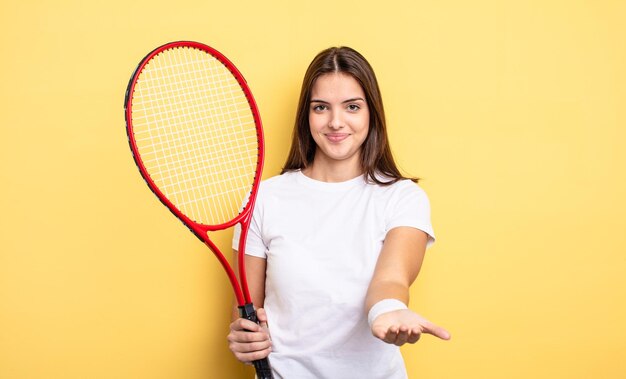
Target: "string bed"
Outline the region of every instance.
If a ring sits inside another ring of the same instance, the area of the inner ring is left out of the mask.
[[[132,120],[137,149],[148,174],[156,185],[175,207],[195,222],[206,225],[218,225],[230,221],[240,213],[253,186],[258,157],[258,137],[253,114],[243,91],[235,78],[221,62],[203,50],[185,47],[177,47],[160,52],[145,66],[137,81],[133,96]]]

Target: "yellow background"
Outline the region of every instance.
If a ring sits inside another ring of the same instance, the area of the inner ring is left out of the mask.
[[[123,101],[127,81],[139,60],[154,47],[171,40],[190,39],[213,45],[234,61],[246,77],[259,104],[267,138],[266,178],[278,172],[287,152],[300,82],[308,62],[319,50],[332,45],[350,45],[363,53],[375,67],[384,95],[393,150],[404,171],[423,178],[422,185],[430,195],[438,241],[429,252],[422,272],[413,288],[411,308],[451,330],[454,339],[446,343],[426,335],[417,345],[402,348],[411,378],[626,378],[626,105],[626,4],[622,1],[278,1],[223,2],[154,0],[97,2],[93,1],[4,1],[0,6],[0,128],[0,378],[240,378],[252,373],[231,356],[225,340],[231,294],[224,273],[202,244],[154,198],[140,177],[129,152],[124,128]],[[228,234],[217,239],[226,247]]]

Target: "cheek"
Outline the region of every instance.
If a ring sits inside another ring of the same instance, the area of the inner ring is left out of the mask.
[[[365,114],[359,121],[358,126],[359,124],[360,131],[366,135],[367,135],[369,129],[369,125],[370,121],[369,114]]]
[[[318,142],[320,130],[319,124],[319,120],[317,118],[313,117],[309,117],[309,132],[311,136],[316,143],[317,144]]]
[[[321,115],[311,114],[309,114],[309,127],[312,134],[314,134],[325,126],[325,121]]]

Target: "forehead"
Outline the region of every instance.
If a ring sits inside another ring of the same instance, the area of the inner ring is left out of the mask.
[[[365,98],[364,92],[358,81],[353,76],[339,72],[337,73],[330,73],[319,76],[314,82],[311,91],[312,98],[319,97],[360,97]]]

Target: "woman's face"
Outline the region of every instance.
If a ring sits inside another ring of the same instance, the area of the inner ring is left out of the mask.
[[[368,135],[369,123],[369,114],[365,94],[359,83],[352,76],[342,73],[329,73],[317,78],[311,90],[311,99],[309,110],[309,116],[310,132],[317,145],[315,156],[316,164],[322,159],[328,163],[340,161],[349,162],[359,165],[361,146]]]

